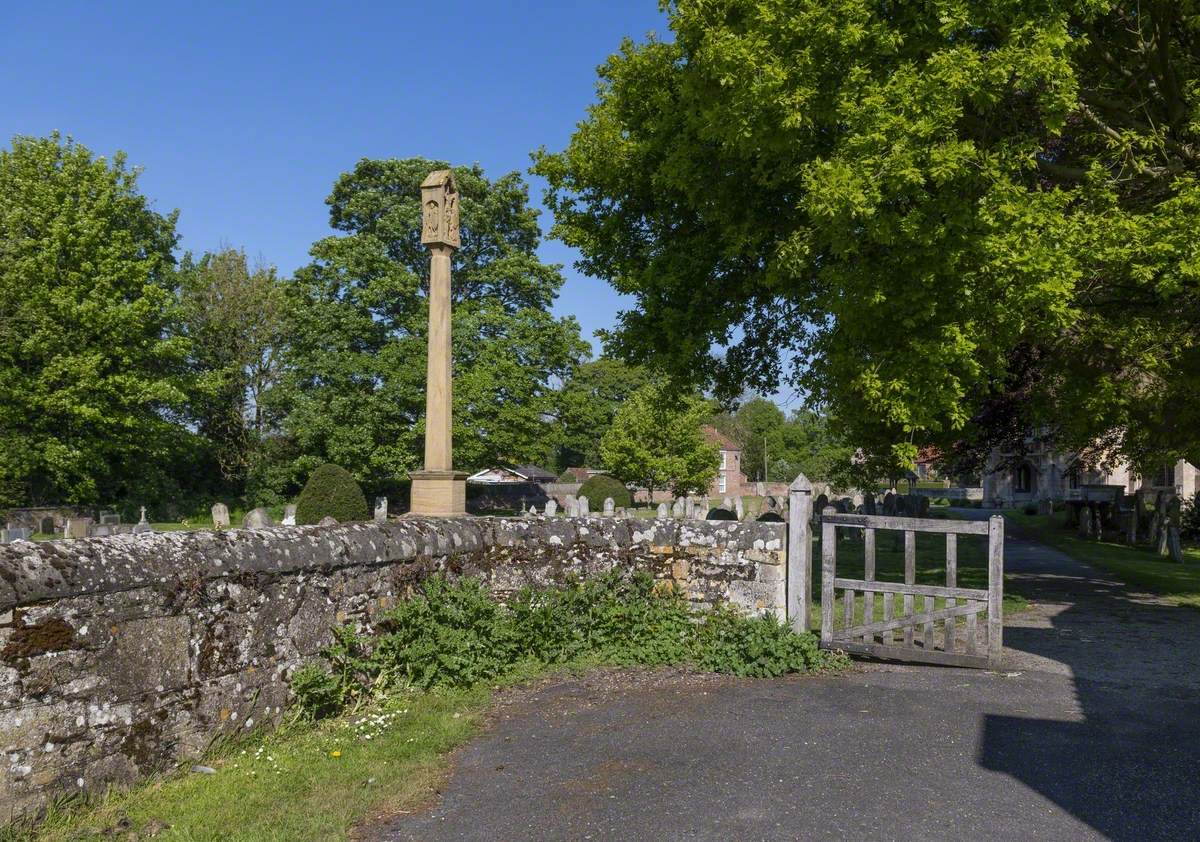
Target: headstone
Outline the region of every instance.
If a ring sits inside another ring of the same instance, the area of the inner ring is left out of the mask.
[[[1126,515],[1125,541],[1128,546],[1135,546],[1137,543],[1138,529],[1138,513],[1135,507],[1128,511]]]
[[[1085,504],[1080,510],[1078,530],[1078,534],[1080,538],[1089,539],[1093,537],[1093,516],[1091,508]]]
[[[784,518],[777,512],[773,511],[765,511],[756,518],[757,522],[763,522],[780,523],[784,522]]]
[[[667,504],[664,502],[660,502],[657,507],[656,516],[659,519],[666,519],[669,515],[669,510]]]
[[[550,498],[546,504],[545,509],[545,515],[549,517],[556,516],[558,508],[557,502],[554,498]]]
[[[869,492],[863,493],[863,501],[862,505],[864,514],[871,516],[878,515],[875,496]]]
[[[816,522],[820,522],[821,515],[829,504],[828,497],[826,494],[822,493],[815,499],[813,507],[813,512]]]
[[[1167,538],[1167,547],[1168,553],[1172,560],[1178,563],[1184,563],[1184,557],[1181,544],[1181,537],[1180,530],[1171,522],[1165,531]]]
[[[388,516],[388,498],[385,496],[376,497],[374,511],[374,521],[377,523],[386,523]]]
[[[533,517],[537,515],[537,510],[535,505],[531,505],[525,513],[525,515],[529,517]]]
[[[579,515],[581,517],[588,517],[590,513],[590,500],[585,496],[578,497]]]
[[[735,500],[734,511],[739,522],[745,520],[745,508],[743,498],[739,495]]]
[[[85,538],[89,536],[92,526],[92,519],[87,517],[72,517],[67,519],[64,534],[64,538]]]
[[[275,525],[269,513],[265,508],[260,507],[254,509],[247,513],[243,520],[243,528],[248,529],[257,529],[270,528]]]
[[[897,496],[890,490],[884,495],[883,502],[883,514],[886,516],[897,516]]]
[[[137,524],[133,527],[132,532],[136,534],[141,534],[154,531],[147,520],[146,513],[146,509],[143,505],[140,509],[140,518]]]
[[[615,505],[613,498],[607,496],[603,503],[603,517],[611,517],[614,515]]]
[[[106,524],[94,524],[90,532],[91,537],[106,537],[113,534],[113,526]]]
[[[778,508],[778,502],[774,495],[766,495],[763,500],[763,512],[775,512]]]
[[[1042,499],[1038,501],[1038,515],[1045,516],[1052,515],[1053,511],[1053,501],[1048,499]]]
[[[568,518],[575,518],[579,516],[579,509],[578,500],[572,496],[566,497],[565,513]]]
[[[230,518],[228,508],[224,503],[219,502],[212,505],[211,513],[214,527],[218,529],[228,528],[230,525]]]
[[[685,503],[683,498],[677,497],[674,501],[671,513],[673,518],[679,519],[685,516]]]
[[[696,503],[693,497],[690,495],[685,498],[684,507],[684,517],[689,520],[693,519],[695,515]]]
[[[327,515],[318,522],[318,526],[327,527],[339,525],[338,519]]]
[[[296,526],[296,518],[297,504],[287,504],[285,507],[285,511],[284,516],[281,522],[281,525],[286,526]]]
[[[730,511],[732,511],[734,508],[733,502],[731,497],[727,495],[723,497],[721,508]]]
[[[706,520],[734,521],[737,520],[736,514],[732,510],[721,507],[717,507],[709,510],[706,515]]]
[[[108,511],[100,513],[100,525],[112,526],[120,523],[120,517],[119,513]]]

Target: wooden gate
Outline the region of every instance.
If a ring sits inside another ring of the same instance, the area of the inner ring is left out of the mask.
[[[821,647],[881,658],[972,667],[999,668],[1002,649],[1003,518],[995,515],[985,522],[842,514],[829,507],[822,514],[822,536]],[[957,536],[963,534],[988,536],[988,586],[987,590],[957,587]],[[917,532],[944,534],[946,543],[946,585],[923,585],[915,583]],[[876,581],[876,531],[897,530],[904,533],[904,583]],[[864,579],[839,578],[837,574],[837,529],[861,529],[864,546]],[[843,598],[841,623],[835,615],[835,593],[840,591]],[[862,594],[862,621],[856,619],[856,599]],[[876,598],[882,601],[882,620],[876,620]]]

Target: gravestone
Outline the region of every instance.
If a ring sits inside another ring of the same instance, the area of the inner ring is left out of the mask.
[[[579,510],[578,501],[574,496],[569,496],[566,498],[565,513],[568,518],[575,518],[579,516]]]
[[[252,510],[245,515],[242,526],[246,529],[257,529],[270,528],[275,525],[267,509],[260,507]]]
[[[671,513],[673,518],[678,519],[684,517],[685,511],[685,503],[682,497],[677,497],[674,501]]]
[[[218,529],[228,528],[230,525],[230,519],[228,507],[223,503],[219,502],[212,505],[211,513],[214,527]]]
[[[107,524],[96,524],[93,525],[90,533],[91,537],[106,537],[113,534],[113,527]]]
[[[822,514],[827,506],[829,505],[828,496],[824,493],[818,495],[814,502],[813,509],[813,515],[816,522],[820,522]]]
[[[606,497],[603,503],[603,517],[613,517],[615,508],[615,503],[612,497]]]
[[[120,524],[120,514],[113,512],[108,511],[100,513],[100,525],[112,526]]]
[[[535,505],[531,505],[527,511],[525,512],[525,516],[529,517],[533,517],[537,515],[537,510]]]
[[[140,509],[140,517],[138,523],[133,526],[132,532],[136,534],[141,534],[154,531],[153,530],[146,517],[146,509],[143,505]]]
[[[772,495],[766,495],[763,500],[763,512],[773,512],[778,510],[778,500]]]
[[[878,515],[875,497],[872,493],[866,492],[863,496],[863,508],[864,514],[871,516]]]
[[[757,522],[781,523],[785,520],[780,513],[773,511],[763,511],[756,519]]]
[[[1172,560],[1178,563],[1184,563],[1184,558],[1181,543],[1181,537],[1180,530],[1175,526],[1173,522],[1169,522],[1166,532],[1166,541],[1168,554]]]
[[[1038,515],[1045,516],[1052,515],[1053,511],[1053,501],[1048,499],[1043,499],[1038,501]]]
[[[697,508],[697,517],[702,518],[712,507],[708,495],[705,495],[700,498]]]
[[[377,523],[386,523],[388,515],[388,498],[385,496],[376,497],[374,511],[374,521]]]
[[[554,498],[550,498],[545,507],[545,512],[546,516],[551,517],[556,516],[558,508],[557,502]]]
[[[883,496],[883,514],[886,516],[897,516],[897,496],[890,490]]]
[[[338,519],[328,515],[319,520],[318,526],[327,527],[339,525]]]
[[[745,510],[743,498],[739,495],[735,500],[734,510],[738,521],[743,521],[745,518]]]
[[[578,515],[581,517],[588,517],[590,513],[590,504],[589,499],[585,496],[578,497]]]
[[[1089,539],[1095,537],[1095,528],[1093,511],[1090,506],[1085,505],[1081,507],[1080,514],[1078,532],[1080,538]]]
[[[666,519],[669,514],[669,510],[665,502],[660,502],[657,507],[656,516],[659,519]]]
[[[1138,528],[1138,513],[1135,507],[1126,513],[1125,540],[1126,544],[1130,546],[1135,546],[1137,542]]]
[[[72,539],[85,538],[89,536],[92,526],[92,519],[87,517],[72,517],[67,519],[63,537]]]
[[[721,508],[732,512],[734,508],[732,498],[728,496],[723,497]]]
[[[296,516],[297,504],[292,503],[285,506],[285,512],[280,525],[287,526],[296,526]]]
[[[733,521],[737,520],[736,514],[732,510],[721,507],[717,507],[709,510],[706,515],[706,520]]]

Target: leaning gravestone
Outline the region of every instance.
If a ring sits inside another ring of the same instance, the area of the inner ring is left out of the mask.
[[[297,504],[287,504],[285,507],[285,512],[280,525],[287,526],[296,526],[296,518]]]
[[[603,503],[603,517],[613,517],[615,510],[615,503],[612,497],[606,497]]]
[[[230,518],[228,508],[224,503],[219,502],[212,505],[211,513],[214,527],[218,529],[228,528],[230,525]]]
[[[669,510],[667,504],[664,502],[660,502],[657,507],[656,514],[656,519],[666,519],[669,515]]]
[[[545,509],[545,515],[549,517],[556,516],[558,508],[557,502],[554,498],[550,498],[546,504]]]
[[[87,517],[68,517],[63,537],[76,539],[89,537],[92,526],[92,519]]]
[[[243,528],[248,529],[257,529],[270,528],[274,526],[274,522],[269,513],[265,508],[260,507],[254,509],[247,513],[243,520]]]
[[[388,499],[385,495],[376,498],[374,510],[374,521],[377,523],[386,523],[388,515]]]

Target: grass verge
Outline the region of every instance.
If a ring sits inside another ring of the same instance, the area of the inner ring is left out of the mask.
[[[13,827],[0,833],[5,842],[71,842],[94,839],[153,839],[185,842],[345,840],[364,819],[411,810],[433,798],[448,768],[448,752],[475,735],[499,684],[481,683],[471,688],[398,693],[375,705],[316,724],[295,722],[267,735],[258,735],[203,761],[212,773],[186,770],[141,784],[130,790],[111,793],[93,803],[58,806],[37,826]],[[547,674],[549,670],[532,667],[505,677],[505,686]],[[582,671],[581,663],[565,669]]]
[[[1073,558],[1108,571],[1131,587],[1161,596],[1176,604],[1200,608],[1200,547],[1185,547],[1186,563],[1182,564],[1161,557],[1148,546],[1131,547],[1113,540],[1085,540],[1062,526],[1063,514],[1031,515],[1019,510],[1004,511],[1006,519],[1022,532],[1065,553]]]

